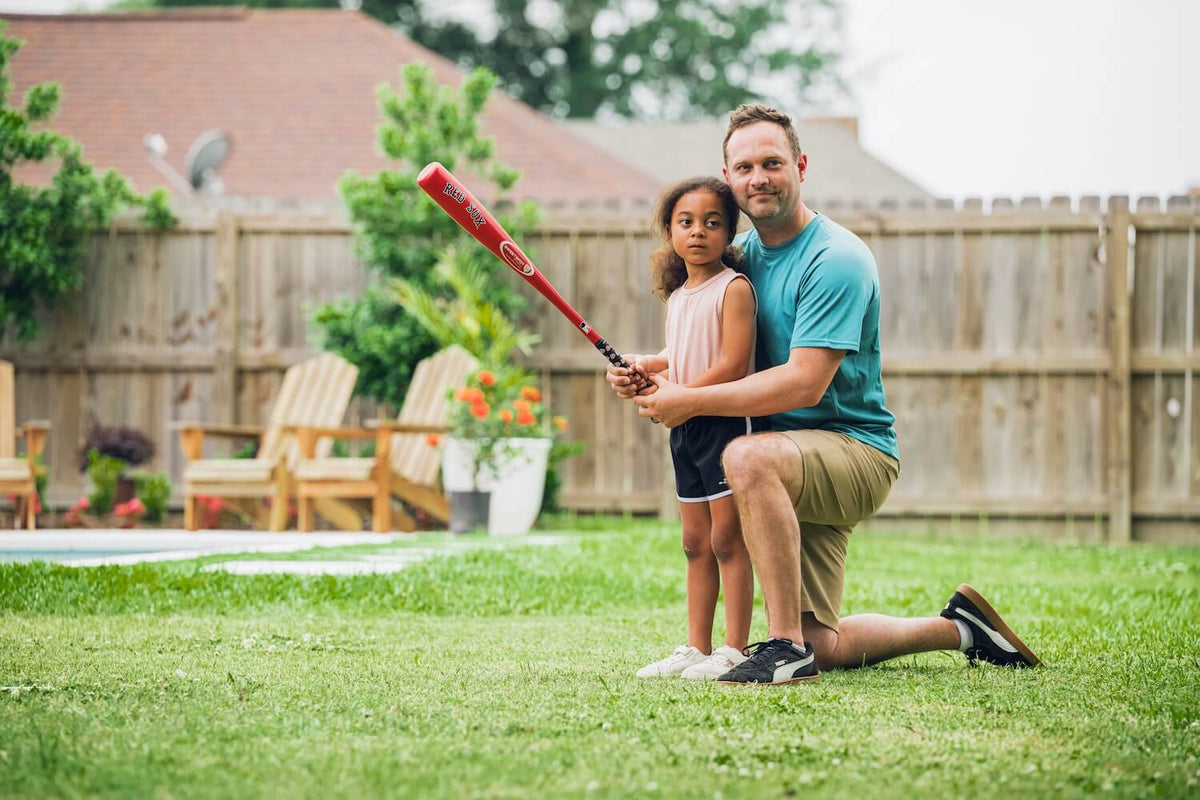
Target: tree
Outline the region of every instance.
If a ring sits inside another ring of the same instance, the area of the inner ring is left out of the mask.
[[[721,116],[742,102],[761,100],[794,110],[840,97],[846,91],[838,71],[842,0],[803,0],[787,3],[771,0],[481,0],[469,4],[475,19],[488,21],[488,29],[428,10],[434,5],[416,0],[362,0],[362,11],[394,26],[419,43],[465,67],[484,67],[498,75],[501,88],[524,103],[557,117],[588,118],[603,116],[673,119]],[[250,5],[260,7],[339,7],[336,0],[134,0],[138,5]]]
[[[519,174],[494,160],[492,139],[479,136],[478,118],[495,84],[495,77],[482,68],[471,73],[457,91],[437,84],[429,67],[413,63],[402,68],[402,93],[383,85],[378,94],[384,120],[379,129],[379,145],[396,166],[368,178],[348,172],[340,188],[356,230],[359,254],[380,278],[358,298],[323,307],[316,316],[326,335],[326,348],[335,351],[359,367],[358,393],[397,405],[402,402],[415,364],[436,349],[436,343],[422,325],[396,302],[394,279],[405,279],[413,287],[438,298],[449,294],[445,284],[435,276],[434,266],[450,246],[456,246],[458,257],[473,274],[505,273],[503,277],[485,282],[482,300],[509,314],[523,305],[507,269],[465,232],[418,188],[415,178],[427,163],[437,160],[453,172],[459,165],[472,175],[476,194],[484,183],[494,184],[493,210],[502,193],[514,185]],[[517,239],[536,222],[536,206],[527,202],[518,209],[517,218],[499,220]]]
[[[57,84],[47,83],[29,87],[22,106],[10,107],[7,100],[10,91],[9,64],[23,43],[4,35],[4,23],[0,21],[0,334],[14,328],[20,341],[32,340],[42,331],[35,312],[82,285],[85,236],[108,225],[126,204],[146,207],[145,223],[156,229],[175,224],[165,191],[159,190],[144,198],[133,192],[127,180],[112,170],[99,175],[82,158],[82,147],[71,139],[44,127],[58,106],[60,93]],[[59,166],[49,187],[40,188],[16,183],[12,172],[19,164],[57,161]]]

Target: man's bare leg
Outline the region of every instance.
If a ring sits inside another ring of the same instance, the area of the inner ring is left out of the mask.
[[[819,624],[811,613],[801,614],[800,540],[803,532],[795,517],[794,501],[803,485],[803,462],[796,444],[782,435],[761,434],[732,441],[723,455],[726,477],[734,493],[741,518],[743,535],[761,585],[768,614],[768,638],[788,638],[802,648],[806,634],[816,653],[818,668],[853,667],[920,652],[958,649],[961,639],[953,621],[939,617],[907,619],[867,613],[840,619],[838,632]]]
[[[794,510],[794,502],[803,483],[803,464],[797,446],[785,436],[776,434],[760,434],[736,439],[727,446],[723,456],[724,471],[738,508],[743,536],[755,571],[758,576],[768,614],[768,638],[788,638],[802,646],[804,638],[801,622],[800,530]]]
[[[811,613],[804,613],[803,626],[816,654],[818,668],[822,670],[860,667],[905,655],[940,650],[958,650],[961,640],[958,628],[953,621],[941,617],[919,618],[899,618],[876,614],[858,614],[839,620],[839,629],[835,631],[819,623]]]

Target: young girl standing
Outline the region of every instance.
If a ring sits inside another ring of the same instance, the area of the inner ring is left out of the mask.
[[[665,194],[655,214],[654,226],[666,243],[651,257],[655,293],[667,301],[666,348],[657,355],[627,357],[637,373],[668,373],[672,382],[696,387],[738,380],[752,371],[755,334],[756,297],[749,281],[740,272],[740,254],[731,248],[740,213],[728,185],[717,178],[694,178],[676,185]],[[682,543],[687,562],[688,642],[663,659],[638,670],[638,677],[674,677],[714,680],[746,659],[741,650],[747,645],[753,598],[753,572],[731,493],[725,481],[720,457],[729,441],[750,432],[748,417],[696,417],[669,432],[682,524]],[[724,583],[726,627],[724,646],[712,649],[712,629],[717,596]]]

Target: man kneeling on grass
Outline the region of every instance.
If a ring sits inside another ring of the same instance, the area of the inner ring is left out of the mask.
[[[899,451],[882,384],[879,330],[880,292],[875,258],[858,236],[806,207],[799,192],[808,165],[789,117],[776,110],[753,104],[733,111],[724,144],[725,178],[754,227],[735,242],[744,249],[745,270],[759,298],[756,373],[737,381],[690,389],[651,374],[655,387],[638,396],[628,370],[610,367],[607,378],[619,396],[635,399],[641,414],[673,427],[699,416],[754,416],[756,433],[733,440],[723,454],[724,473],[736,503],[747,548],[761,584],[768,618],[768,640],[746,648],[746,660],[718,678],[725,684],[779,684],[816,679],[820,669],[856,667],[919,652],[960,648],[970,660],[1017,667],[1037,665],[1038,659],[973,587],[962,585],[937,617],[904,619],[868,613],[839,619],[846,552],[851,529],[879,508],[899,475]]]

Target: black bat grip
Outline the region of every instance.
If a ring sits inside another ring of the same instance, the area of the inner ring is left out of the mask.
[[[633,369],[628,362],[608,344],[606,340],[601,337],[595,344],[596,349],[600,351],[607,359],[611,363],[616,366],[629,370]],[[651,385],[648,380],[642,380],[637,389],[639,393],[644,389]],[[658,419],[650,418],[653,423],[658,424]]]

